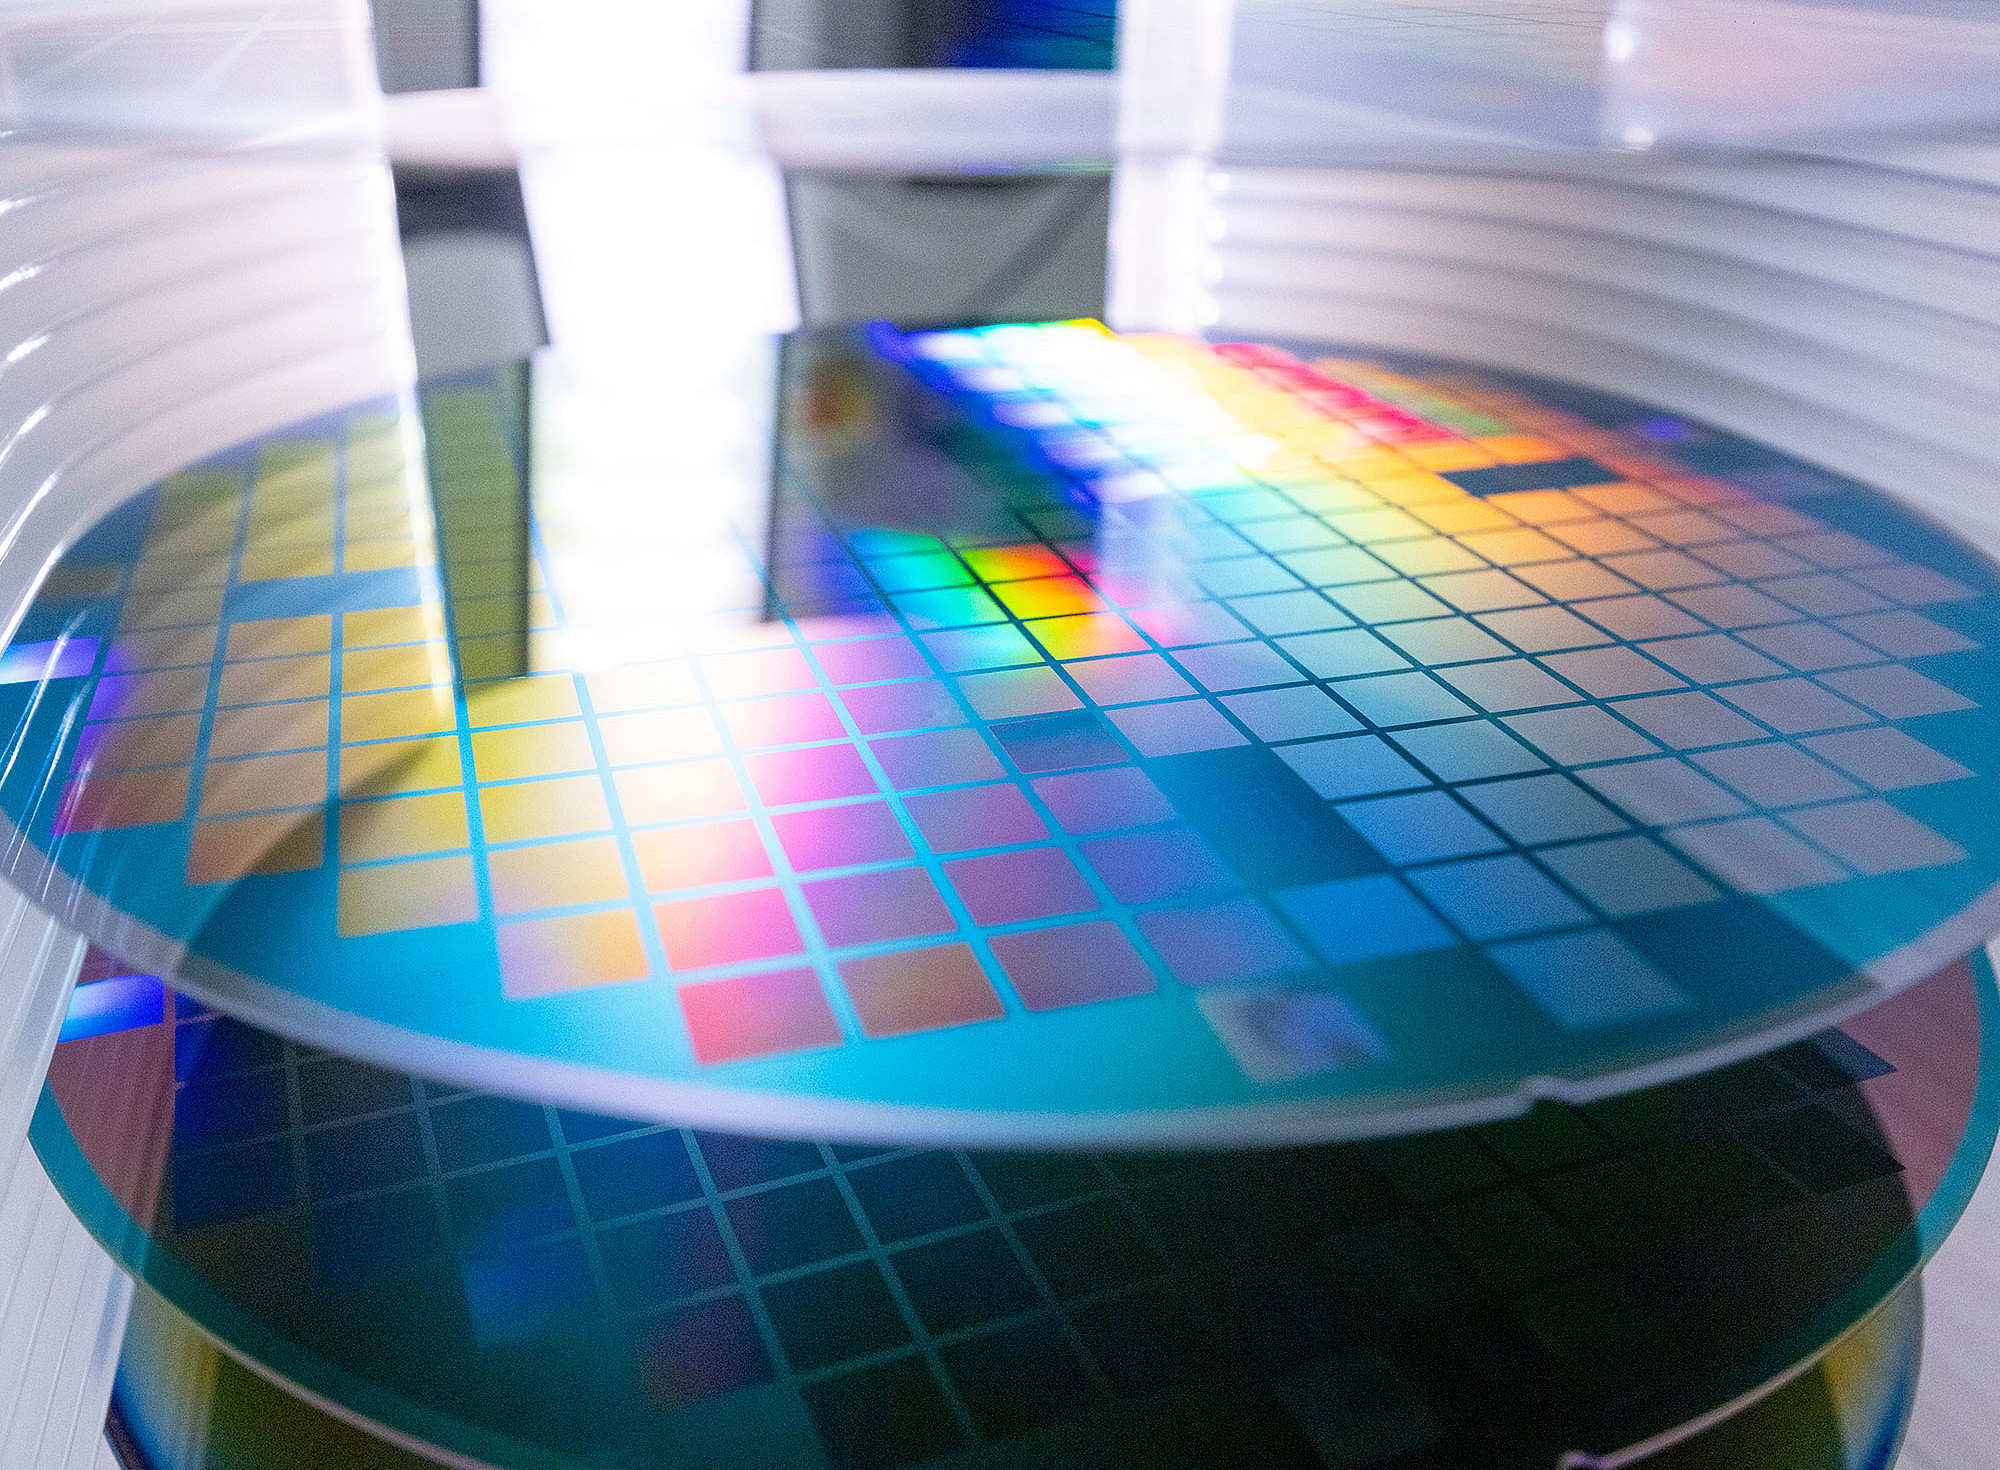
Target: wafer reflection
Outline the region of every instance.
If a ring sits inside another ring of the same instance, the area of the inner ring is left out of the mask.
[[[560,1467],[694,1435],[753,1410],[767,1428],[735,1444],[733,1464],[864,1463],[894,1424],[904,1464],[928,1464],[977,1444],[1002,1463],[1059,1444],[1066,1463],[1123,1467],[1269,1463],[1406,1466],[1872,1466],[1906,1409],[1913,1295],[1876,1314],[1883,1287],[1913,1270],[1961,1199],[1957,1159],[1983,1156],[1991,1129],[1976,1111],[1985,970],[1977,961],[1950,968],[1852,1024],[1751,1063],[1581,1109],[1544,1103],[1515,1121],[1356,1145],[1162,1156],[865,1148],[674,1129],[477,1094],[327,1056],[173,998],[165,1020],[92,1004],[121,967],[99,955],[85,977],[34,1138],[71,1205],[160,1296],[141,1303],[142,1340],[166,1346],[227,1316],[233,1345],[308,1393],[334,1381],[369,1384],[375,1414],[459,1453],[508,1447]],[[214,1405],[249,1390],[163,1351],[126,1359],[119,1404],[153,1442],[206,1448],[163,1461],[175,1470],[259,1470],[273,1441],[234,1443]],[[1710,1409],[1767,1388],[1866,1318],[1823,1367],[1724,1429],[1704,1428]],[[136,1036],[174,1063],[111,1077],[98,1062]],[[172,1120],[135,1152],[133,1130],[100,1126],[111,1096],[116,1114]],[[299,1429],[299,1413],[275,1399],[270,1423]]]

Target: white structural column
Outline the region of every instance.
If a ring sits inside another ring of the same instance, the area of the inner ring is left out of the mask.
[[[0,1085],[0,1466],[39,1470],[93,1470],[102,1452],[102,1431],[132,1286],[56,1194],[24,1136],[84,948],[83,942],[33,907],[11,888],[0,884]]]
[[[1235,0],[1123,0],[1118,21],[1119,90],[1116,163],[1109,244],[1109,316],[1122,330],[1198,330],[1214,321],[1210,259],[1214,211],[1212,165],[1222,137],[1228,93]]]
[[[363,0],[96,0],[88,5],[19,0],[0,7],[0,356],[0,640],[12,629],[49,559],[77,532],[120,501],[185,464],[285,424],[406,388],[413,371],[389,178],[375,136],[378,107]],[[101,1433],[132,1286],[68,1211],[24,1139],[84,943],[34,901],[56,908],[61,896],[0,886],[0,1468],[19,1470],[105,1470],[110,1456]]]
[[[0,1192],[0,1464],[25,1470],[96,1470],[107,1458],[103,1430],[133,1285],[70,1213],[31,1150],[22,1149]]]

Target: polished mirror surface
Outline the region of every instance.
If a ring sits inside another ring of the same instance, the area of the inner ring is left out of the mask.
[[[1071,323],[905,333],[885,326],[798,334],[775,349],[775,448],[709,390],[638,416],[638,385],[607,400],[560,356],[427,386],[417,414],[391,403],[300,426],[175,477],[111,515],[56,566],[6,657],[16,753],[0,801],[25,838],[11,860],[96,932],[225,1008],[303,1039],[491,1088],[752,1131],[1049,1143],[1337,1138],[1504,1114],[1551,1090],[1591,1097],[1777,1044],[1892,992],[1985,931],[2000,843],[1990,800],[1995,576],[1980,558],[1864,487],[1645,406],[1449,366],[1334,359]]]

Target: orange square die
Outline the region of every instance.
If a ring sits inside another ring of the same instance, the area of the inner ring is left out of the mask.
[[[234,623],[229,630],[225,658],[239,660],[273,656],[322,653],[331,648],[332,622],[330,615],[287,617]]]
[[[321,699],[268,704],[217,710],[213,715],[207,751],[211,759],[325,747],[328,734],[328,701]]]
[[[999,998],[967,944],[946,944],[851,960],[840,964],[840,974],[866,1037],[881,1038],[946,1028],[1000,1017],[1005,1013]]]
[[[481,781],[510,780],[593,769],[596,761],[586,729],[581,721],[565,721],[479,731],[472,736],[474,762]]]
[[[720,815],[743,810],[746,805],[743,789],[728,760],[700,760],[618,771],[613,780],[626,821],[634,826]]]
[[[192,761],[198,743],[201,720],[199,713],[90,724],[81,734],[75,767],[99,772],[132,770]]]
[[[292,811],[199,822],[192,836],[186,872],[189,885],[234,881],[248,874],[275,874],[319,868],[325,860],[325,813]]]
[[[198,814],[205,817],[318,805],[327,798],[328,758],[324,748],[283,754],[263,755],[210,761],[204,771]]]
[[[418,644],[344,652],[341,662],[341,682],[343,694],[395,688],[424,686],[433,683],[435,671],[428,647]]]
[[[578,834],[611,827],[611,819],[600,779],[593,775],[481,788],[479,799],[485,837],[488,842],[517,841]]]
[[[465,848],[471,844],[464,792],[444,791],[362,801],[342,801],[338,808],[338,842],[340,861],[350,864],[385,859],[405,858]]]
[[[762,837],[753,821],[738,820],[651,829],[633,834],[632,842],[648,892],[659,893],[771,876],[772,868]]]
[[[55,832],[96,831],[177,821],[183,817],[188,797],[189,768],[181,766],[134,772],[87,772],[70,780],[54,823]]]
[[[502,987],[508,999],[520,999],[642,979],[650,973],[636,913],[623,907],[612,910],[500,924],[498,934]]]
[[[575,905],[606,902],[626,897],[628,884],[616,842],[608,836],[491,851],[486,855],[495,910],[503,915]]]
[[[678,993],[697,1060],[710,1064],[840,1044],[841,1032],[816,975],[809,969],[792,969],[683,986]]]
[[[666,902],[655,905],[655,914],[667,959],[675,972],[797,954],[805,948],[783,893],[774,887],[728,894]]]
[[[472,859],[468,856],[453,856],[347,869],[339,873],[337,933],[342,937],[354,937],[473,921],[480,916]]]

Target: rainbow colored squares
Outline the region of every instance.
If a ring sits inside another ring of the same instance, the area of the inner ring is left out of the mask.
[[[566,551],[583,511],[536,478],[521,595],[521,528],[430,505],[413,422],[379,406],[295,428],[174,478],[116,512],[59,564],[0,665],[18,760],[0,798],[39,863],[134,927],[122,950],[211,999],[290,1029],[367,1018],[372,1060],[498,1086],[522,1056],[580,1103],[744,1126],[784,1115],[805,1133],[953,1130],[1008,1141],[1329,1136],[1505,1112],[1523,1075],[1606,1091],[1638,1071],[1811,1026],[1917,977],[2000,876],[2000,804],[1991,799],[1994,581],[1974,556],[1868,490],[1649,408],[1462,370],[1332,359],[1067,324],[808,334],[787,345],[777,489],[731,518],[714,546],[716,604],[663,631],[662,657],[604,666],[572,662],[589,587]],[[426,392],[432,481],[519,475],[530,430],[498,373]],[[495,677],[524,636],[536,661],[526,677]]]

